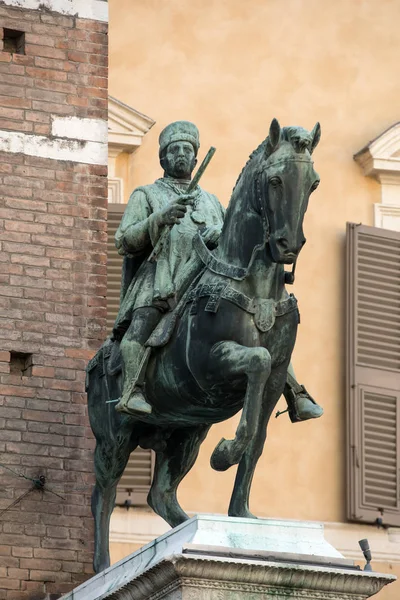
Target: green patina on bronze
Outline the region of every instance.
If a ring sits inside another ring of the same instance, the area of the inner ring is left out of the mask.
[[[95,520],[95,570],[100,571],[109,565],[108,544],[109,519],[114,505],[116,486],[132,450],[137,446],[154,449],[157,454],[154,478],[148,501],[150,506],[173,527],[188,518],[176,499],[177,487],[194,464],[201,444],[212,424],[225,420],[243,410],[234,440],[221,440],[210,459],[213,469],[224,470],[235,464],[239,465],[229,510],[231,516],[251,517],[248,506],[252,477],[265,440],[267,424],[281,394],[285,395],[293,422],[321,416],[322,410],[296,381],[290,363],[299,319],[296,299],[286,291],[285,284],[293,283],[297,257],[305,241],[302,225],[310,194],[319,182],[310,157],[321,136],[319,124],[310,132],[298,127],[281,128],[273,119],[267,139],[253,153],[236,183],[226,215],[217,198],[198,186],[189,188],[199,146],[199,134],[194,124],[182,121],[171,124],[160,134],[160,162],[165,174],[153,184],[137,188],[132,194],[116,235],[116,247],[124,257],[120,309],[113,332],[88,366],[88,398],[90,421],[97,441],[95,455],[96,484],[92,498],[92,509]],[[292,272],[285,273],[284,264],[292,265]]]

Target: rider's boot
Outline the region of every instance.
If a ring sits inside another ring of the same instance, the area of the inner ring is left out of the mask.
[[[289,417],[293,423],[321,417],[324,411],[321,406],[320,407],[307,391],[304,386],[299,384],[293,375],[288,370],[287,379],[284,390],[284,395],[287,402]]]
[[[159,310],[153,307],[146,307],[135,311],[133,317],[130,327],[123,337],[121,344],[121,353],[123,361],[124,384],[121,397],[116,407],[117,412],[127,413],[134,416],[143,416],[152,412],[152,407],[147,401],[143,389],[146,369],[148,361],[150,357],[151,349],[144,346],[147,340],[153,331],[160,319],[162,314]]]
[[[152,413],[152,408],[146,399],[143,391],[142,382],[144,378],[144,374],[151,350],[132,340],[128,342],[130,347],[128,353],[121,343],[121,351],[123,355],[125,376],[121,398],[115,408],[119,412],[123,412],[132,415],[142,415]]]

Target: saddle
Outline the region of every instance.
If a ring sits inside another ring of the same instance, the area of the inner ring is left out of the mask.
[[[181,311],[179,305],[173,310],[173,311],[164,315],[159,323],[156,327],[152,334],[147,341],[145,345],[146,347],[155,348],[162,347],[166,345],[171,338],[176,326],[178,319],[181,315]]]

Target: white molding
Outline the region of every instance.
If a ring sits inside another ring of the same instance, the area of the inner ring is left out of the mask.
[[[107,0],[2,0],[3,4],[29,10],[48,10],[60,13],[64,15],[77,16],[78,18],[87,19],[104,22],[108,22],[108,4]]]
[[[123,152],[131,153],[137,149],[141,144],[144,136],[150,129],[154,125],[155,121],[109,95],[108,116],[108,139],[109,147],[118,152],[117,155]]]
[[[121,152],[117,149],[108,145],[108,172],[109,178],[115,178],[116,176],[116,160],[120,153]]]
[[[107,121],[99,119],[72,117],[52,117],[52,135],[56,137],[71,139],[76,139],[96,142],[107,143],[108,135],[108,130]]]
[[[395,231],[400,231],[400,205],[388,204],[380,204],[376,203],[374,206],[374,226]]]
[[[69,161],[88,164],[103,165],[107,165],[108,159],[107,144],[105,143],[61,138],[52,138],[44,136],[28,134],[4,130],[0,130],[0,151],[12,153],[20,153],[28,155],[60,161]]]
[[[400,223],[397,206],[400,208],[400,123],[396,123],[354,155],[354,159],[362,168],[364,175],[375,178],[381,184],[381,204],[376,204],[374,209],[375,219],[375,226],[400,231]]]
[[[124,203],[123,182],[123,178],[113,177],[108,177],[108,203],[115,203],[122,204]]]
[[[395,124],[376,138],[367,144],[367,145],[354,155],[354,158],[364,171],[364,175],[371,176],[378,178],[382,174],[390,172],[393,174],[398,173],[400,176],[400,122]]]
[[[116,176],[116,167],[117,157],[123,153],[132,153],[140,146],[145,135],[155,123],[152,119],[146,116],[109,95],[108,114],[108,160],[109,184],[108,188],[109,196],[109,202],[116,203],[124,203],[123,179]]]

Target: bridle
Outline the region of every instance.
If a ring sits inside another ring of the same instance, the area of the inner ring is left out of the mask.
[[[265,177],[269,165],[264,164],[256,170],[255,177],[254,176],[255,195],[258,205],[259,212],[261,216],[264,233],[263,242],[254,247],[247,267],[240,267],[226,263],[212,254],[205,244],[199,232],[195,237],[193,241],[193,246],[199,257],[203,263],[211,272],[239,281],[243,281],[249,274],[256,257],[266,246],[270,242],[271,234],[270,225],[263,201],[261,179]],[[291,272],[285,272],[285,284],[292,285],[295,280],[295,272],[297,259],[293,263]],[[297,157],[284,160],[274,161],[273,164],[290,161],[303,162],[309,163],[311,161]]]
[[[267,166],[264,165],[256,171],[255,184],[256,197],[262,221],[264,232],[264,243],[262,246],[263,249],[270,241],[271,236],[270,229],[270,225],[267,214],[265,209],[260,181],[262,177],[266,178]],[[289,273],[285,271],[285,284],[289,285],[293,285],[295,278],[295,273],[297,258],[292,265],[292,269]],[[254,252],[257,248],[261,249],[261,244],[259,247],[256,246],[253,251],[252,257],[253,259]],[[248,269],[250,268],[250,261]]]

